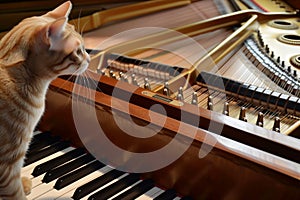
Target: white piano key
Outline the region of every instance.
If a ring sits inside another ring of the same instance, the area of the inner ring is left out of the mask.
[[[163,190],[157,187],[155,187],[151,189],[142,195],[135,199],[138,200],[151,200],[155,198],[157,196],[163,192]]]
[[[73,147],[69,147],[65,149],[57,152],[49,156],[35,162],[22,168],[21,171],[22,176],[25,176],[30,177],[31,175],[31,174],[36,166],[43,163],[60,156],[74,149]]]
[[[155,198],[164,192],[165,190],[159,188],[159,191],[158,192],[154,194],[152,198]]]
[[[59,190],[53,189],[50,191],[41,196],[40,198],[47,199],[51,198],[52,199],[62,199],[64,200],[68,198],[72,197],[72,196],[77,188],[91,181],[108,172],[112,170],[112,168],[108,166],[106,166],[86,176],[67,186]],[[56,198],[53,198],[54,197]]]
[[[52,181],[52,182],[45,184],[47,183],[40,184],[37,186],[33,188],[32,187],[31,193],[26,197],[31,200],[37,199],[37,198],[51,190],[52,190],[53,186],[55,185],[55,181]]]
[[[34,177],[31,179],[32,183],[32,188],[38,187],[40,185],[45,183],[42,182],[43,176],[44,175],[40,175],[42,176]]]

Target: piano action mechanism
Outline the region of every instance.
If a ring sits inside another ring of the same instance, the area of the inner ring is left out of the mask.
[[[204,0],[192,2],[188,5],[143,16],[111,23],[84,34],[86,44],[93,58],[89,70],[80,77],[60,77],[52,83],[48,92],[46,112],[37,129],[58,135],[76,147],[84,147],[98,159],[108,165],[133,173],[141,173],[142,179],[152,179],[159,188],[176,190],[177,195],[197,199],[299,199],[300,127],[300,61],[299,46],[300,42],[298,4],[292,1],[266,0],[259,1],[243,0],[213,1]],[[156,158],[135,160],[141,153],[145,158],[153,152],[160,152]],[[105,138],[122,151],[110,151]],[[165,160],[171,162],[158,168],[154,165]],[[129,29],[148,32],[134,37],[135,32]],[[108,39],[104,37],[120,33],[124,33]],[[196,42],[201,48],[193,46]],[[164,151],[165,146],[171,147]],[[94,45],[101,43],[100,47]]]

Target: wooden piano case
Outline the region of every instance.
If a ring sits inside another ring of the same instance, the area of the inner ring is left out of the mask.
[[[161,130],[155,136],[147,138],[136,138],[128,135],[119,128],[115,120],[127,120],[128,115],[123,108],[129,106],[130,114],[134,122],[141,126],[145,126],[144,132],[148,131],[146,125],[153,122],[149,117],[149,107],[153,104],[160,104],[169,112],[179,110],[161,101],[152,99],[140,93],[144,90],[140,88],[133,88],[137,96],[132,98],[129,104],[125,101],[110,94],[111,89],[117,85],[115,80],[105,77],[94,77],[99,83],[99,88],[102,92],[96,91],[95,95],[96,101],[94,106],[88,103],[93,100],[86,87],[77,85],[78,93],[74,93],[74,82],[58,79],[54,81],[49,91],[47,99],[47,110],[39,128],[43,130],[47,130],[60,135],[64,138],[73,142],[75,146],[89,146],[94,142],[99,143],[100,150],[102,142],[96,139],[98,135],[88,128],[94,119],[90,112],[95,111],[100,125],[109,139],[116,145],[125,150],[123,155],[113,155],[117,158],[105,158],[114,166],[113,161],[123,158],[127,151],[138,153],[145,153],[154,151],[163,147],[172,141],[177,133],[181,136],[174,139],[179,143],[170,150],[159,157],[166,160],[168,156],[172,156],[172,151],[178,151],[181,145],[193,140],[191,144],[181,157],[168,166],[152,172],[143,173],[143,177],[154,179],[158,186],[167,189],[175,189],[182,195],[187,195],[197,199],[280,199],[284,198],[295,199],[299,197],[299,183],[296,173],[294,178],[284,173],[290,173],[287,160],[248,145],[249,144],[256,144],[266,149],[270,145],[273,150],[278,150],[277,154],[298,156],[299,150],[294,150],[292,146],[286,148],[269,137],[261,138],[267,130],[261,128],[253,129],[249,123],[234,120],[230,117],[219,115],[212,118],[208,110],[200,109],[199,121],[194,117],[193,122],[200,121],[200,127],[205,127],[210,119],[216,123],[224,123],[225,127],[220,135],[187,124],[175,119],[176,113],[170,113]],[[211,148],[202,148],[205,137],[209,137],[208,145],[214,145],[210,152],[203,158],[199,158],[199,151],[207,151]],[[78,119],[85,125],[86,131],[84,137],[78,136],[75,123]],[[72,113],[74,101],[84,108],[76,118]],[[103,160],[106,156],[111,154],[107,151],[99,154],[99,149],[89,149]],[[132,85],[122,84],[120,90],[126,93],[132,91]],[[137,169],[125,169],[131,172],[144,167],[150,163],[137,163]],[[180,109],[192,113],[194,108],[189,105],[185,105]],[[223,133],[238,137],[236,141],[223,137]],[[269,160],[276,160],[284,165],[272,165],[277,162],[265,162]],[[112,101],[116,101],[117,107],[111,107]],[[251,138],[256,132],[260,133],[257,138]],[[156,113],[155,118],[165,118]],[[245,143],[237,141],[245,137]],[[130,161],[130,156],[125,159]],[[285,170],[279,167],[287,167]],[[298,163],[292,166],[297,167]]]
[[[180,195],[190,196],[194,199],[298,199],[300,195],[299,188],[300,184],[299,179],[300,147],[298,139],[288,136],[218,113],[187,103],[182,104],[178,101],[157,92],[162,90],[153,91],[159,96],[148,95],[152,91],[103,75],[106,73],[99,75],[92,69],[80,78],[68,77],[60,77],[52,83],[47,96],[47,110],[40,124],[39,129],[53,132],[72,142],[76,146],[84,146],[99,159],[109,165],[131,172],[137,172],[159,161],[155,160],[147,160],[139,162],[132,168],[126,168],[126,163],[136,159],[135,154],[145,154],[157,151],[170,143],[174,144],[170,150],[159,154],[159,160],[167,160],[182,150],[182,155],[168,165],[155,170],[141,173],[144,178],[152,178],[158,186],[167,189],[174,188]],[[105,141],[100,139],[98,133],[91,126],[95,121],[99,124],[105,135],[113,144],[123,149],[123,153],[107,152]],[[141,134],[147,134],[154,130],[158,132],[151,137],[135,137],[122,129],[120,123],[126,126],[130,132],[139,132],[132,123],[143,128]],[[291,135],[297,135],[300,128],[296,126],[293,130]],[[87,45],[94,49],[93,43],[87,39]],[[94,33],[87,33],[86,38],[92,37]],[[123,161],[124,167],[119,163]],[[201,153],[206,156],[201,157]]]
[[[75,147],[84,147],[99,159],[109,165],[131,172],[142,172],[142,177],[153,179],[158,186],[165,189],[175,189],[179,195],[192,197],[194,199],[300,199],[300,166],[300,141],[292,136],[300,137],[299,115],[292,119],[294,124],[289,132],[290,136],[285,135],[205,108],[188,103],[162,93],[162,88],[153,91],[117,80],[113,76],[107,77],[107,72],[100,74],[93,66],[84,75],[77,77],[61,77],[52,82],[48,92],[46,103],[46,111],[38,127],[41,131],[50,131],[54,134],[60,135],[64,140],[70,140]],[[184,19],[186,13],[181,13],[182,8],[173,11],[176,15],[183,14],[178,18],[174,17],[166,27],[190,23],[215,16],[220,14],[216,9],[215,1],[202,0],[197,4],[190,6],[186,12],[195,11],[195,19]],[[110,33],[109,29],[121,31],[131,27],[134,22],[139,22],[139,18],[134,18],[133,21],[114,23],[84,35],[88,48],[95,48],[93,37]],[[222,28],[223,32],[207,29],[209,39],[195,36],[207,50],[211,50],[211,44],[204,41],[216,40],[219,44],[235,30],[239,28],[233,21],[227,21],[230,28]],[[136,160],[135,154],[147,154],[162,149],[172,143],[169,151],[162,151],[156,158],[137,161],[135,166],[128,168],[126,164]],[[93,12],[95,2],[99,6],[98,1],[74,1],[76,17],[84,7],[84,15]],[[91,125],[95,122],[99,125],[111,143],[124,150],[121,152],[108,152],[106,140],[99,139],[98,131]],[[42,9],[32,9],[31,4],[26,4],[22,12],[12,13],[16,21],[28,14],[29,9],[32,15]],[[233,61],[241,52],[247,54],[246,47],[239,43],[225,59]],[[141,171],[164,160],[168,160],[174,156],[178,158],[166,165],[154,170]],[[47,9],[59,1],[30,1],[34,5],[40,5],[43,9]],[[13,9],[15,2],[1,2],[2,7],[7,6],[6,12],[3,8],[0,14],[5,16],[9,9]],[[141,20],[153,19],[149,25],[157,25],[163,17],[153,18],[149,14]],[[196,87],[198,83],[192,74],[190,83]],[[135,137],[127,132],[141,133],[141,137]],[[243,0],[234,3],[243,9]],[[214,5],[214,9],[204,9],[208,5]],[[291,5],[297,8],[298,4],[287,1]],[[250,31],[244,37],[251,36]],[[120,125],[126,126],[126,132]],[[234,39],[230,42],[240,42]],[[117,5],[121,1],[114,1]],[[235,62],[226,62],[230,65]],[[7,25],[2,26],[7,30]],[[104,3],[109,1],[100,1]]]

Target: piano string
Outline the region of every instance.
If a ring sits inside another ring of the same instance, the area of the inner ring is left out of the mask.
[[[204,71],[198,75],[206,76],[214,79],[216,74],[226,83],[240,86],[245,85],[252,94],[247,97],[231,94],[232,88],[228,88],[226,102],[221,98],[225,95],[216,87],[203,84],[200,76],[192,80],[192,88],[175,88],[167,83],[171,79],[159,78],[152,79],[141,72],[127,73],[127,67],[142,62],[148,62],[156,64],[155,70],[162,78],[170,68],[179,74],[188,69],[192,64],[179,56],[155,49],[129,57],[113,53],[108,55],[118,59],[108,59],[109,69],[93,68],[88,73],[88,77],[97,84],[96,101],[97,109],[102,117],[99,121],[106,129],[112,140],[125,149],[134,149],[138,152],[150,151],[170,142],[176,132],[179,122],[176,112],[182,109],[194,116],[194,104],[198,104],[202,120],[198,127],[191,122],[187,121],[186,129],[180,131],[184,138],[190,137],[190,132],[196,131],[195,141],[183,156],[169,166],[154,172],[142,174],[140,178],[144,180],[153,179],[155,184],[170,194],[170,199],[183,197],[197,199],[204,197],[218,199],[226,197],[241,198],[257,198],[264,194],[268,197],[273,198],[289,197],[295,200],[299,195],[299,174],[297,170],[300,161],[297,157],[299,150],[298,141],[291,136],[298,136],[299,128],[298,97],[273,82],[256,67],[254,63],[261,62],[250,55],[247,47],[251,46],[251,40],[237,48],[220,63],[219,71],[215,74]],[[105,39],[100,37],[110,36],[125,30],[144,26],[144,21],[152,22],[148,25],[171,28],[176,27],[216,16],[220,14],[214,1],[203,0],[184,7],[108,25],[89,33],[85,34],[86,45],[93,50],[98,47],[96,45]],[[63,77],[54,81],[49,91],[47,104],[48,109],[39,126],[40,130],[49,130],[55,135],[60,135],[65,140],[70,140],[74,146],[81,147],[85,141],[81,141],[77,134],[73,121],[70,93],[77,90],[86,103],[92,99],[84,92],[86,86],[69,77]],[[157,136],[144,141],[125,136],[117,127],[111,114],[111,99],[118,99],[120,106],[113,109],[119,114],[125,112],[121,106],[127,103],[111,95],[114,86],[126,92],[131,91],[131,86],[125,83],[118,84],[119,79],[141,86],[134,94],[137,99],[130,100],[130,114],[138,124],[144,125],[152,121],[147,117],[149,106],[160,102],[167,111],[171,111],[164,128]],[[212,40],[217,44],[232,33],[232,29],[223,28],[206,34],[192,37],[209,51],[213,47]],[[292,107],[288,113],[286,108],[279,110],[267,100],[267,104],[253,96],[259,92],[268,90],[272,92],[260,95],[275,95],[275,91],[281,95],[276,97],[279,103],[286,94]],[[205,122],[225,123],[220,136],[210,132]],[[198,155],[202,142],[215,147],[204,159],[199,159]],[[179,45],[191,58],[196,52],[190,51],[189,46],[183,46],[184,42],[176,41],[173,46]],[[80,184],[80,179],[76,185],[61,197],[70,198],[78,188]],[[61,191],[49,188],[39,181],[38,185],[45,187],[50,198],[59,198],[50,196]],[[150,91],[154,83],[163,87],[162,91]],[[167,101],[181,102],[183,98],[184,106],[170,105]],[[83,123],[89,124],[89,117],[86,113],[82,113]],[[164,192],[160,188],[155,188],[155,196]],[[291,72],[299,70],[294,66],[290,67]],[[95,177],[90,176],[84,181],[92,181]],[[145,93],[144,85],[148,85],[150,89]],[[86,133],[87,139],[94,134]],[[237,1],[239,6],[243,1]],[[93,39],[97,35],[96,43]],[[110,77],[96,75],[103,74]],[[211,141],[205,139],[209,136]],[[123,75],[128,75],[127,80]],[[229,10],[226,6],[223,10]],[[254,87],[248,87],[250,83]]]
[[[258,48],[265,48],[257,45],[259,42],[255,39],[248,39],[244,46],[235,53],[232,53],[232,57],[222,64],[217,67],[219,68],[215,73],[219,74],[222,76],[254,85],[263,89],[267,89],[278,92],[282,94],[287,95],[293,91],[293,88],[287,84],[287,79],[284,84],[279,82],[282,77],[274,76],[275,71],[268,74],[261,73],[261,71],[266,71],[264,66],[261,70],[258,66],[255,66],[255,62],[263,62],[258,60],[262,53],[264,55],[264,49],[263,51]],[[202,96],[197,101],[202,102],[202,106],[207,106],[206,102],[209,96],[216,96],[215,101],[220,103],[214,106],[218,112],[223,112],[224,108],[223,104],[229,103],[232,111],[231,115],[237,118],[239,117],[240,109],[238,108],[247,108],[251,112],[247,112],[249,122],[256,124],[259,113],[264,113],[264,126],[270,129],[274,129],[274,120],[280,118],[281,129],[281,133],[290,134],[294,128],[293,124],[297,124],[298,116],[286,114],[284,105],[278,113],[277,111],[273,112],[267,109],[274,106],[268,104],[262,105],[254,105],[250,103],[256,100],[252,99],[244,105],[237,100],[230,101],[231,103],[218,100],[218,93],[212,91],[213,95],[205,94],[207,95],[202,94],[201,89],[195,85],[194,88],[199,91],[197,96]],[[125,73],[128,79],[131,75],[136,76],[134,72],[135,70],[129,70],[136,63],[141,63],[142,67],[147,68],[145,62],[132,59],[132,61],[127,61],[130,59],[123,58],[123,64],[120,57],[116,60],[114,55],[114,58],[108,58],[108,63],[100,63],[100,67],[104,68],[102,73],[115,78],[120,78],[118,72],[118,67],[120,72]],[[149,53],[149,51],[139,54],[135,53],[138,58],[147,59],[147,58],[155,61],[158,60],[163,63],[167,63],[173,66],[183,66],[184,60],[171,53],[166,53],[156,50],[155,49],[153,54]],[[215,43],[210,42],[212,37],[219,42],[227,38],[229,33],[225,30],[216,30],[219,31],[224,31],[223,33],[217,32],[216,36],[210,32],[202,37],[196,41],[198,42],[207,49],[214,47]],[[192,47],[181,45],[187,43],[187,41],[176,41],[171,44],[177,47],[179,46],[183,49],[182,52],[188,53],[183,56],[191,56],[197,54],[200,58],[201,52],[189,52]],[[121,48],[126,49],[126,46],[122,48],[123,42],[120,46],[116,45],[102,51],[100,54],[116,50],[117,51]],[[156,79],[150,87],[155,91],[163,90],[161,89],[156,89],[157,84],[164,85]],[[198,72],[204,70],[210,70],[207,63],[200,63],[204,67],[196,69]],[[191,102],[192,96],[191,98],[192,92],[190,91],[184,93],[189,93],[186,102]],[[291,91],[286,91],[279,87],[280,84]],[[149,82],[150,77],[138,77],[141,79],[145,79]],[[185,62],[185,66],[188,63],[190,68],[194,67],[192,63]],[[272,83],[267,76],[271,77],[276,84]],[[292,94],[297,96],[298,91],[297,86],[295,92]],[[163,81],[170,83],[171,77]],[[194,33],[197,28],[193,28],[190,32]],[[128,49],[134,44],[129,42]],[[176,95],[173,87],[173,99]],[[298,80],[294,81],[292,77],[292,82],[296,82],[299,86]],[[295,73],[297,69],[289,69]],[[250,58],[244,58],[244,53]],[[139,82],[140,87],[145,84],[143,83]],[[204,89],[204,93],[208,93],[210,92]],[[182,30],[179,28],[175,28],[175,30]],[[265,63],[267,59],[263,58]],[[162,40],[158,37],[158,41]],[[276,130],[280,132],[279,128]],[[287,17],[293,17],[292,15]],[[272,19],[276,19],[276,15],[275,17]],[[283,19],[286,16],[282,16]],[[273,47],[271,48],[275,49],[277,48]]]

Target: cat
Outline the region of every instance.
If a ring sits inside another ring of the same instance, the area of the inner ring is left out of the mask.
[[[31,140],[33,132],[45,109],[45,98],[48,86],[53,79],[60,75],[71,74],[79,74],[84,72],[88,67],[90,58],[85,49],[83,43],[83,39],[80,34],[75,31],[74,26],[68,24],[68,17],[73,4],[69,1],[62,4],[53,10],[43,15],[24,19],[17,25],[10,30],[0,41],[0,138],[0,199],[5,200],[20,200],[27,199],[26,196],[31,191],[31,182],[29,178],[21,177],[21,168],[24,163],[25,155]]]

